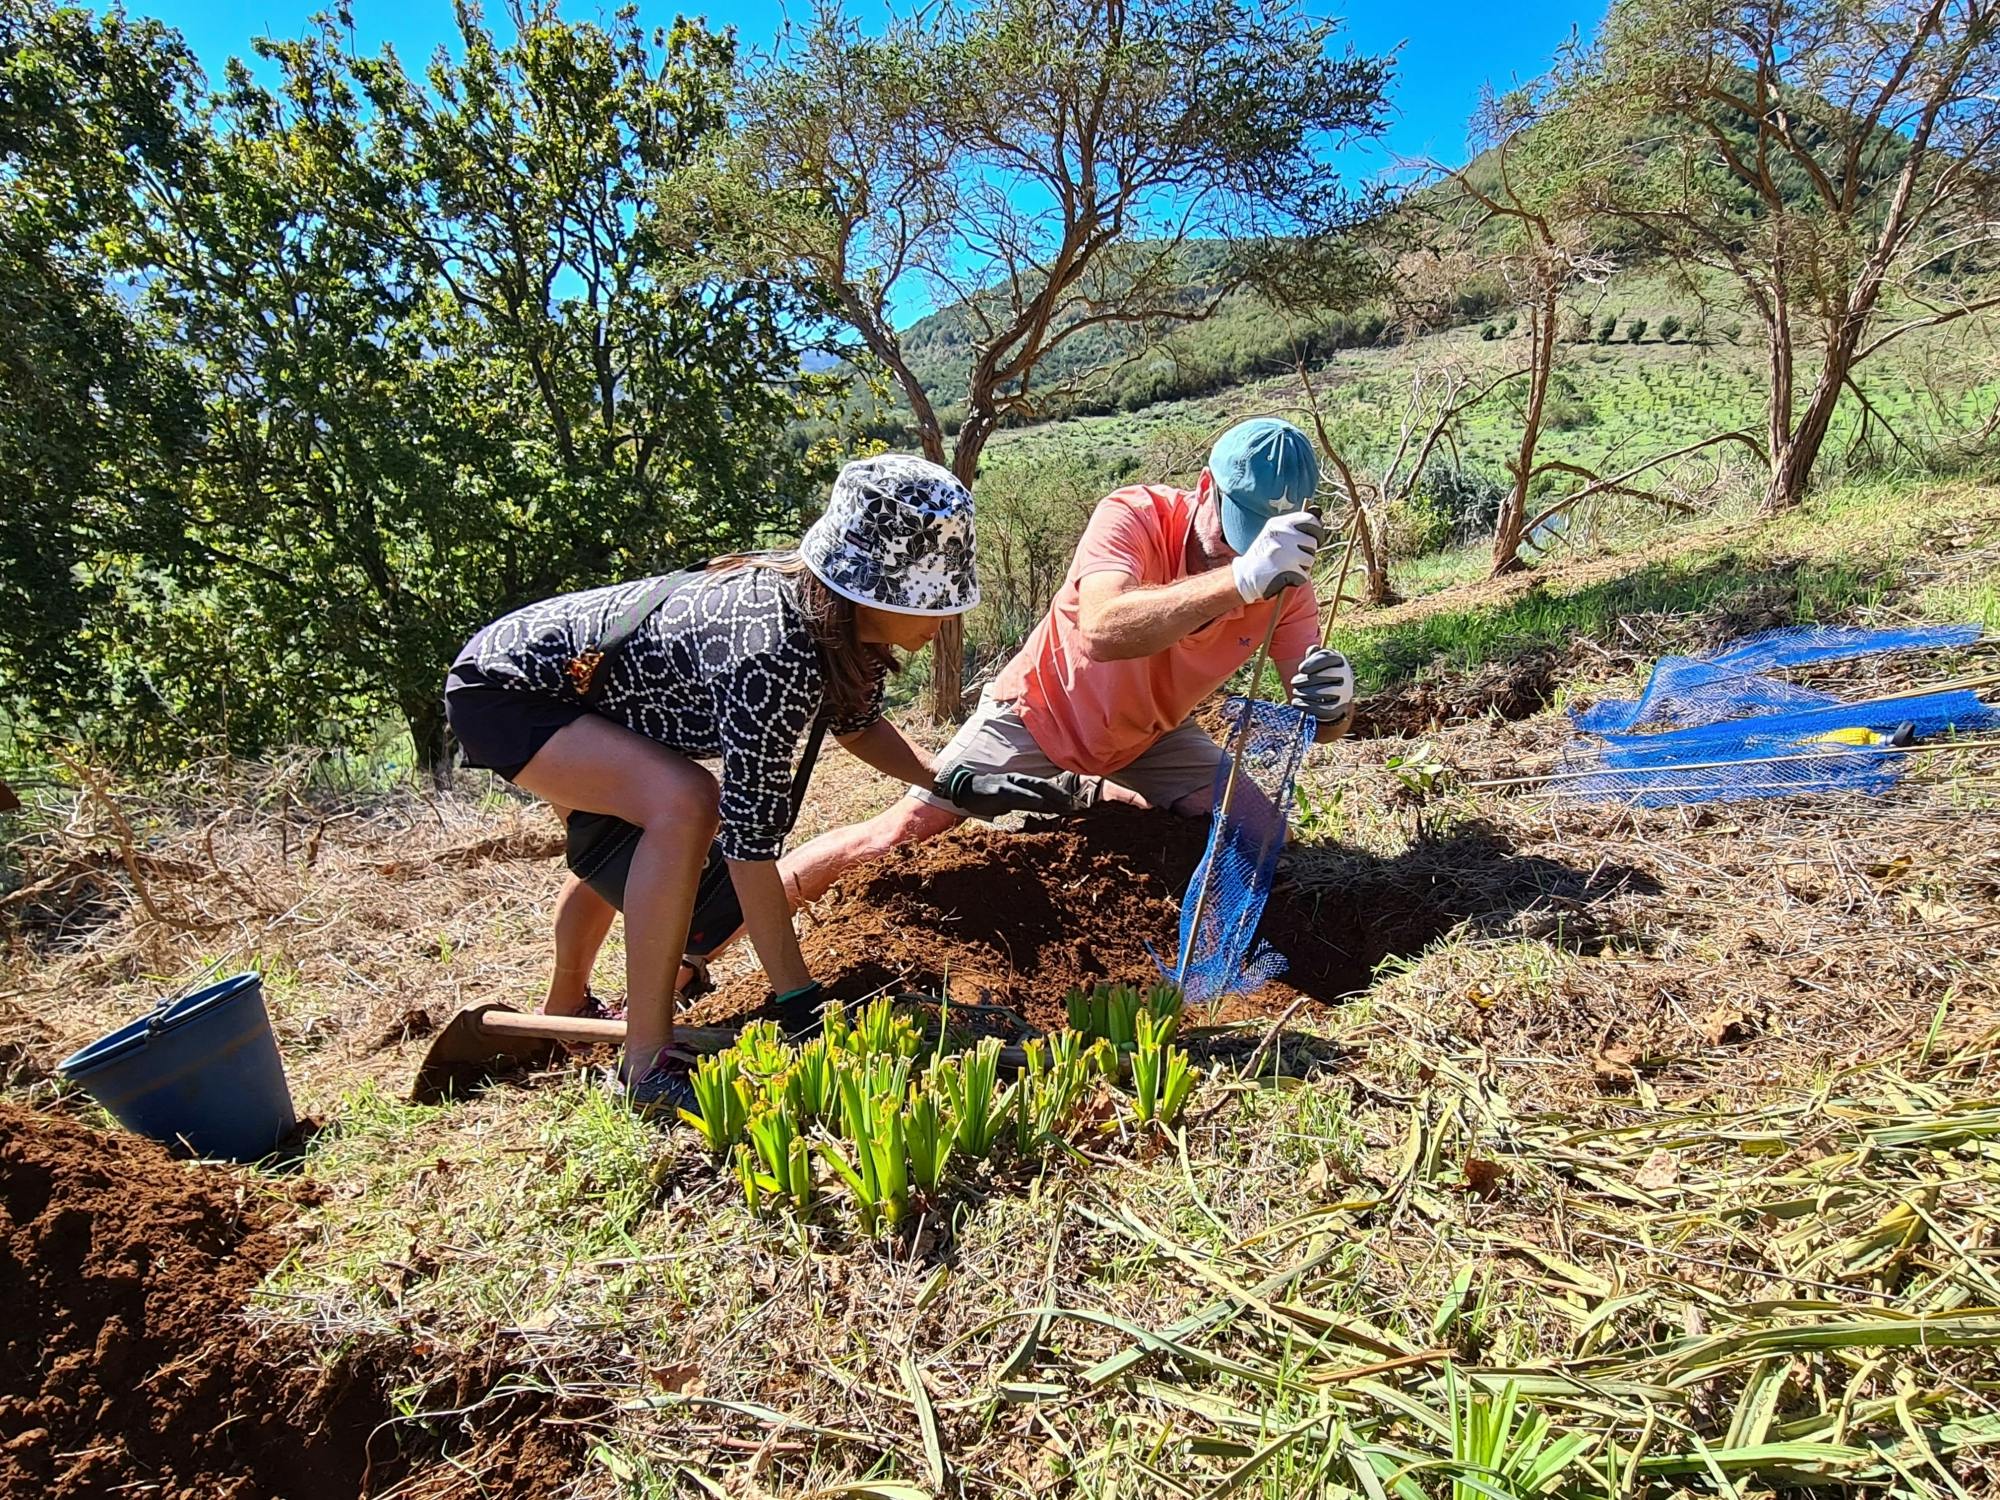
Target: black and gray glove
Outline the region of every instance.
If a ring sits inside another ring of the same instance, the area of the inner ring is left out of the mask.
[[[1072,815],[1088,809],[1095,802],[1100,783],[1068,771],[1049,779],[1013,772],[981,775],[964,766],[949,769],[938,776],[932,791],[963,812],[987,820],[1012,812],[1051,815]]]
[[[767,1001],[767,1010],[774,1013],[787,1040],[795,1042],[807,1040],[820,1034],[823,1020],[821,1010],[826,998],[823,985],[816,980],[804,986],[773,996]]]
[[[1351,713],[1354,697],[1354,674],[1342,653],[1323,647],[1317,647],[1308,652],[1290,683],[1292,704],[1322,724],[1338,724]]]

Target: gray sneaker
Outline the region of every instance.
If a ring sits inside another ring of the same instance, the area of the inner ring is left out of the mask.
[[[669,1124],[678,1123],[681,1108],[696,1112],[696,1097],[687,1073],[656,1065],[637,1081],[620,1087],[628,1103],[645,1119],[660,1119]]]

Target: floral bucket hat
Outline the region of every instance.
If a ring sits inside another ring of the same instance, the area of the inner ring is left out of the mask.
[[[972,609],[980,600],[974,556],[973,502],[970,493],[947,469],[912,455],[886,454],[845,464],[834,482],[826,510],[807,531],[798,549],[805,564],[829,589],[850,600],[892,612],[926,616],[952,616]]]

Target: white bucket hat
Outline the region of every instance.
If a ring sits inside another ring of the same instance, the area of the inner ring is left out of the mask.
[[[808,569],[828,588],[847,599],[897,613],[926,616],[953,616],[973,608],[980,600],[974,557],[973,501],[969,492],[947,469],[912,455],[886,454],[845,464],[834,482],[827,508],[802,537],[799,552]]]

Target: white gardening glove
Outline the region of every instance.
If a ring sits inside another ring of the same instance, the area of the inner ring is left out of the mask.
[[[1298,671],[1291,679],[1291,703],[1321,724],[1340,723],[1350,712],[1354,697],[1354,677],[1350,665],[1341,653],[1324,647],[1317,647],[1308,652]]]
[[[1298,511],[1270,519],[1246,552],[1232,561],[1232,572],[1240,595],[1246,603],[1271,597],[1287,587],[1307,584],[1314,559],[1327,534],[1324,526],[1310,511]]]

